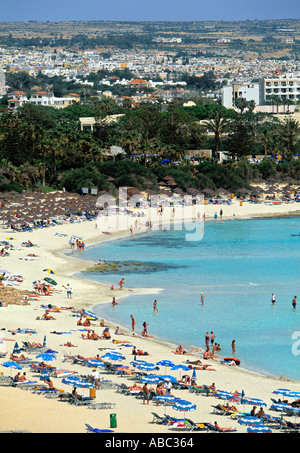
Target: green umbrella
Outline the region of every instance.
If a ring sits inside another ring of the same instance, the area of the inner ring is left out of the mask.
[[[50,278],[47,277],[43,279],[50,284],[55,285],[57,285],[57,282],[54,280]]]

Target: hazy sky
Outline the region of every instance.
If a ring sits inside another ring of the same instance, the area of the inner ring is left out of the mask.
[[[93,20],[143,21],[160,20],[183,21],[220,20],[239,20],[300,18],[300,0],[189,0],[0,0],[0,21],[25,21],[29,20],[44,21]]]

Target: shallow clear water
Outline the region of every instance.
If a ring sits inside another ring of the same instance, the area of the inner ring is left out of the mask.
[[[300,232],[300,219],[296,217],[220,222],[206,222],[203,240],[192,242],[185,240],[185,231],[155,231],[124,240],[113,241],[87,248],[80,258],[92,260],[152,262],[151,267],[158,263],[159,268],[150,272],[139,271],[122,274],[80,274],[116,286],[117,301],[123,294],[118,289],[118,283],[121,277],[125,278],[125,287],[148,287],[163,288],[160,293],[142,296],[132,296],[119,301],[119,305],[114,308],[109,304],[98,309],[102,317],[130,327],[130,313],[136,318],[136,330],[141,332],[143,321],[149,322],[148,331],[150,335],[188,345],[204,346],[205,331],[214,331],[217,343],[221,343],[221,356],[231,356],[231,341],[235,338],[237,356],[245,368],[262,373],[277,376],[282,374],[291,379],[300,379],[300,359],[297,345],[292,337],[293,333],[300,331],[299,306],[293,311],[291,303],[294,296],[300,293],[300,237],[291,237]],[[153,300],[158,299],[159,313],[153,313]],[[275,307],[271,303],[272,292],[276,293],[277,301]],[[205,296],[204,307],[200,302],[201,291]]]

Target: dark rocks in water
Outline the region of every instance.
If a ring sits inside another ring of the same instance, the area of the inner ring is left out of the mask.
[[[146,263],[140,262],[133,262],[127,261],[129,262],[111,262],[107,263],[97,264],[88,268],[81,272],[86,273],[120,273],[141,272],[150,272],[167,269],[169,267],[162,263],[144,262]]]

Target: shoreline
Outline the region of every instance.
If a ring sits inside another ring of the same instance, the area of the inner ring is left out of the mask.
[[[300,216],[300,205],[299,207],[299,211],[289,211],[282,213],[245,214],[242,216],[223,216],[223,220],[230,221],[238,220],[242,221],[249,220],[261,220],[267,218],[275,218],[295,216]],[[144,287],[137,287],[133,288],[127,288],[127,293],[121,297],[127,299],[129,296],[134,296],[150,294],[158,294],[165,289],[163,288],[153,288],[153,293],[151,288]],[[109,237],[100,242],[96,241],[89,244],[88,247],[93,247],[105,242],[120,240],[125,240],[130,238],[130,232],[128,231],[120,235],[120,232],[116,232],[116,236]],[[269,372],[264,373],[239,366],[239,371],[271,379],[279,379],[280,381],[282,375],[278,376],[274,376],[267,373]],[[160,344],[164,344],[174,348],[178,344],[171,339],[165,339],[161,337],[153,337],[150,341],[155,341]],[[107,321],[113,329],[118,325],[121,331],[123,331],[130,335],[130,329],[117,321],[107,318]],[[72,277],[80,280],[87,281],[101,285],[108,289],[110,285],[103,282],[83,277],[73,274]],[[89,260],[80,259],[80,255],[72,256],[65,253],[62,249],[59,253],[65,256],[77,259],[82,262],[94,264],[94,262]],[[108,301],[93,305],[90,307],[92,311],[96,308],[101,312],[101,305],[109,305],[111,301]],[[186,343],[183,345],[190,347],[198,347],[203,353],[205,349],[201,346],[197,346],[191,343]],[[212,212],[210,216],[204,221],[211,222],[217,221],[213,217]],[[136,232],[135,235],[140,235],[147,234],[146,230],[140,232]],[[287,378],[288,381],[300,383],[300,378],[297,380]],[[222,205],[210,205],[214,210],[216,206],[222,208]],[[184,219],[188,222],[195,222],[195,219]],[[158,231],[157,225],[154,225],[154,231]],[[158,227],[164,227],[165,223],[161,223]],[[221,361],[222,357],[216,360]],[[271,204],[267,206],[273,207]],[[182,221],[178,219],[178,223]],[[143,339],[141,335],[138,336]]]
[[[71,303],[77,310],[84,308],[91,310],[96,306],[108,304],[116,291],[112,291],[107,284],[75,276],[90,261],[81,259],[79,252],[74,256],[66,255],[67,247],[66,242],[73,233],[83,237],[87,247],[111,240],[124,239],[130,236],[130,231],[114,231],[111,236],[105,235],[96,229],[94,221],[63,225],[39,230],[29,233],[12,233],[8,231],[0,231],[0,241],[11,233],[20,241],[27,240],[29,235],[40,246],[33,251],[41,257],[37,260],[29,262],[19,261],[18,257],[24,254],[24,249],[12,252],[9,257],[2,259],[1,264],[11,271],[23,273],[25,279],[20,288],[32,290],[32,281],[43,278],[42,267],[55,269],[58,289],[69,282],[73,288],[72,302],[68,300],[64,291],[54,293],[51,298],[43,297],[39,302],[30,302],[30,305],[11,305],[1,308],[1,317],[0,328],[5,327],[6,346],[9,354],[16,340],[20,342],[28,337],[10,334],[9,329],[28,327],[36,328],[38,332],[32,341],[40,341],[47,333],[47,344],[59,352],[59,357],[66,352],[79,353],[85,356],[95,355],[99,348],[121,348],[118,344],[102,341],[98,342],[82,341],[76,328],[76,318],[64,311],[56,317],[56,321],[40,321],[36,319],[44,310],[40,308],[41,304],[50,302],[58,307]],[[169,427],[150,423],[152,419],[151,410],[163,411],[164,407],[144,406],[141,401],[129,396],[121,395],[114,390],[101,390],[97,392],[97,399],[116,403],[116,410],[91,411],[84,407],[75,409],[71,406],[17,389],[0,386],[0,396],[3,403],[0,409],[0,415],[3,420],[1,430],[10,430],[25,429],[31,432],[85,432],[85,422],[99,428],[109,428],[109,412],[117,412],[119,423],[115,432],[137,432],[170,433]],[[209,385],[215,381],[217,388],[230,391],[245,389],[246,394],[252,397],[262,398],[268,402],[274,388],[285,386],[300,392],[300,382],[279,377],[264,375],[238,367],[229,367],[222,365],[216,359],[207,361],[216,371],[197,371],[198,383]],[[188,359],[193,360],[200,354],[183,356],[170,353],[175,344],[158,339],[147,339],[139,335],[133,336],[125,327],[123,336],[112,335],[112,340],[125,340],[133,342],[139,348],[150,352],[149,361],[155,362],[163,358],[168,358],[178,364]],[[280,216],[297,215],[298,205],[291,210],[291,205],[283,206],[276,207],[272,213],[266,212],[271,206],[265,207],[264,214],[248,208],[246,203],[241,207],[236,204],[229,207],[222,205],[206,206],[207,220],[213,220],[214,211],[221,208],[229,211],[223,220],[231,220],[235,211],[234,220]],[[174,392],[175,395],[195,402],[198,408],[196,412],[189,413],[189,417],[198,423],[202,420],[217,420],[224,427],[224,417],[211,414],[211,404],[216,403],[214,398],[201,398],[185,391]],[[71,351],[60,344],[70,336],[54,335],[50,333],[53,329],[73,331],[71,339],[78,347]],[[122,297],[140,294],[140,288],[123,288]],[[72,368],[82,373],[88,371],[78,365],[62,365],[58,359],[57,366]],[[104,379],[113,379],[115,383],[128,382],[125,378],[103,374]],[[246,432],[246,428],[231,419],[226,424],[236,427],[239,432]],[[126,353],[126,364],[131,361],[129,348],[123,348],[122,352]],[[60,230],[68,236],[61,238],[54,233]],[[60,379],[54,378],[55,385],[63,388]],[[97,322],[96,333],[103,332]],[[6,375],[10,372],[2,367],[1,371]],[[107,322],[113,329],[117,323]],[[177,416],[171,408],[169,414]],[[71,390],[66,385],[65,390]],[[130,421],[127,414],[131,414]]]

